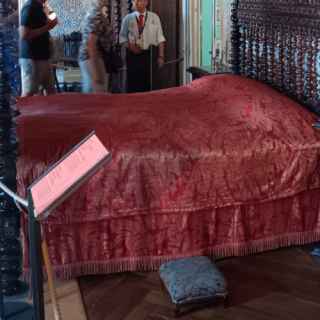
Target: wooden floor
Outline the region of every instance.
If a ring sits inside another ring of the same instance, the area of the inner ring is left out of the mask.
[[[291,248],[248,257],[225,259],[217,263],[228,281],[230,296],[230,306],[225,309],[220,305],[194,312],[178,319],[183,320],[187,319],[246,320],[320,320],[320,262],[310,256],[305,248]],[[117,275],[84,277],[79,280],[87,315],[89,320],[164,320],[173,319],[172,313],[173,309],[166,294],[162,290],[157,273],[129,273]]]

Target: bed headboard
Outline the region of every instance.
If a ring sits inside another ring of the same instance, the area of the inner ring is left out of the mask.
[[[232,20],[233,26],[231,38],[232,43],[231,58],[232,69],[234,73],[243,75],[263,81],[277,88],[320,114],[320,0],[235,0],[232,7]]]

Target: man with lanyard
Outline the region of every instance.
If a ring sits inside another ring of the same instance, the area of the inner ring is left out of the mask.
[[[127,48],[127,53],[126,57],[127,61],[127,92],[142,92],[151,90],[152,81],[151,77],[152,59],[152,46],[158,47],[157,65],[160,69],[164,64],[164,57],[165,41],[159,16],[152,12],[146,10],[148,4],[148,0],[133,0],[133,4],[136,10],[125,17],[122,23],[119,40],[121,44],[126,44]]]
[[[22,87],[22,96],[29,96],[37,94],[43,89],[47,95],[55,93],[54,81],[52,67],[50,61],[51,52],[50,37],[49,31],[55,27],[58,23],[55,15],[51,18],[47,16],[44,5],[47,0],[28,0],[21,9],[20,34],[20,60]]]

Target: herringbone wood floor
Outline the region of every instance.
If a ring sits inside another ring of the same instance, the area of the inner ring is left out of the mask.
[[[180,318],[182,320],[192,319],[197,320],[212,319],[225,320],[320,320],[320,262],[309,255],[307,250],[299,248],[291,248],[261,254],[248,257],[234,258],[227,259],[217,262],[228,282],[230,295],[230,306],[225,309],[220,305],[194,312]],[[82,277],[79,281],[89,320],[164,320],[173,319],[172,312],[173,308],[166,294],[161,288],[158,273],[128,273],[115,275]]]

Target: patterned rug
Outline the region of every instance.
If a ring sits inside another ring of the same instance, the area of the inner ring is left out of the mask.
[[[83,303],[81,294],[77,280],[73,280],[69,281],[55,281],[58,303],[60,308],[61,314],[61,319],[76,320],[87,320],[85,309]],[[49,293],[48,289],[45,283],[44,289],[44,293],[46,320],[55,320]]]

